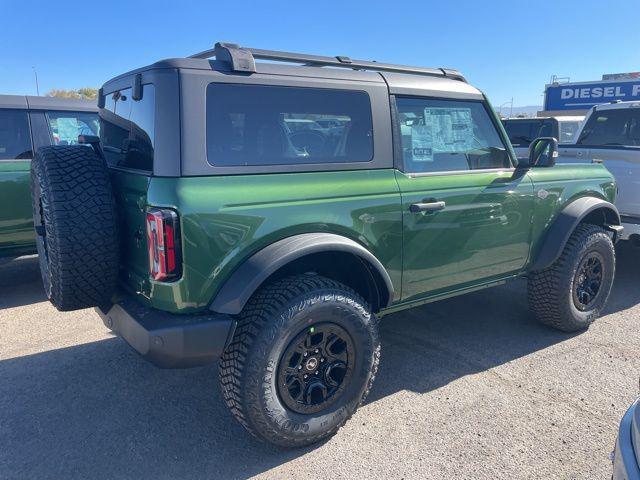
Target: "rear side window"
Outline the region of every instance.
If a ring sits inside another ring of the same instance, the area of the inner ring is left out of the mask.
[[[28,117],[26,110],[0,110],[0,161],[6,160],[32,159],[32,150]]]
[[[480,102],[410,98],[397,98],[398,121],[400,130],[404,171],[410,173],[458,171],[511,167],[511,160],[494,124],[484,105]]]
[[[219,167],[366,162],[371,161],[373,157],[372,116],[369,96],[366,92],[358,91],[289,87],[222,84],[211,83],[207,88],[207,154],[209,163]]]
[[[584,127],[579,138],[576,143],[584,145],[611,145],[634,146],[640,146],[640,139],[638,133],[638,123],[640,119],[640,109],[634,108],[626,108],[624,109],[616,109],[597,111],[592,113]]]
[[[97,113],[71,112],[61,111],[59,112],[51,111],[46,113],[46,117],[49,125],[53,144],[58,145],[78,145],[78,135],[82,135],[99,136],[99,118]]]
[[[100,131],[101,141],[107,162],[111,166],[153,172],[155,108],[155,90],[152,84],[143,85],[143,98],[137,101],[131,98],[131,88],[125,89],[106,95],[105,100],[105,106],[100,113]]]

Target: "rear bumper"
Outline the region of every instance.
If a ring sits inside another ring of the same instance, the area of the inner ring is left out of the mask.
[[[184,368],[206,364],[218,359],[235,329],[235,322],[230,316],[222,314],[188,315],[177,315],[143,306],[133,298],[127,298],[112,305],[106,312],[99,308],[95,308],[105,325],[120,336],[143,357],[160,368]]]

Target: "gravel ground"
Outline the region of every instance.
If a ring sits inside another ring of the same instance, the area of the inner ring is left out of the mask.
[[[637,322],[640,315],[640,251],[620,250],[616,283],[606,314],[584,334],[565,335],[537,325],[526,310],[525,284],[520,282],[436,303],[388,317],[382,323],[383,350],[380,371],[369,400],[333,439],[312,448],[292,451],[273,449],[252,439],[232,420],[221,399],[214,366],[178,371],[161,371],[141,360],[124,342],[110,334],[92,310],[61,314],[45,301],[34,257],[0,262],[0,478],[125,478],[146,479],[183,478],[359,478],[378,479],[441,478],[504,479],[525,478],[602,479],[611,477],[610,456],[620,418],[637,393],[640,362]]]

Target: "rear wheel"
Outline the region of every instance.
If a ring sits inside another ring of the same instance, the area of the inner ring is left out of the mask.
[[[559,259],[549,268],[530,274],[528,284],[528,296],[530,308],[540,322],[563,331],[572,332],[587,328],[600,314],[606,303],[612,287],[615,273],[615,252],[613,244],[607,232],[601,227],[588,224],[580,224],[569,239]]]
[[[320,276],[300,275],[278,281],[260,290],[248,303],[241,315],[233,339],[221,358],[219,370],[223,396],[232,414],[250,433],[263,440],[280,446],[297,447],[314,443],[332,435],[348,420],[368,394],[378,368],[380,349],[376,321],[365,301],[351,289],[339,283]]]
[[[63,311],[106,305],[115,291],[118,271],[118,242],[115,203],[112,193],[108,172],[103,160],[90,148],[85,146],[52,146],[39,149],[31,165],[31,190],[36,240],[42,277],[47,296],[57,309]]]

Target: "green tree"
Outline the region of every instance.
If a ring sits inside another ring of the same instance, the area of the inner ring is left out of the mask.
[[[46,96],[52,97],[72,99],[76,99],[95,100],[97,97],[98,91],[96,88],[86,87],[75,90],[53,89],[48,92]]]

